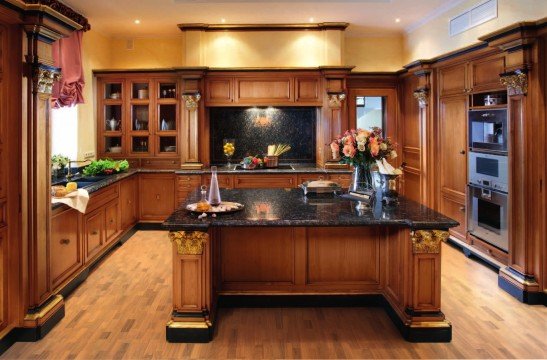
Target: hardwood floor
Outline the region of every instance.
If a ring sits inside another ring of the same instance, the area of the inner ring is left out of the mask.
[[[98,359],[121,358],[133,359],[172,358],[460,358],[547,358],[547,307],[523,305],[497,287],[497,273],[467,258],[450,246],[443,244],[442,282],[443,310],[453,325],[453,342],[446,344],[415,344],[404,341],[382,308],[330,308],[220,309],[217,332],[213,342],[206,344],[170,344],[165,341],[165,325],[171,309],[171,282],[170,245],[165,232],[153,231],[136,233],[125,245],[115,250],[66,301],[66,317],[41,341],[34,343],[16,343],[0,359]]]

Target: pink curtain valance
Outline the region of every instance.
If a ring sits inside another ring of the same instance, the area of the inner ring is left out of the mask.
[[[54,108],[68,107],[84,103],[83,90],[85,84],[83,70],[81,47],[83,31],[75,31],[69,37],[61,39],[53,43],[53,54],[54,66],[61,68],[62,77],[60,81],[54,84],[52,98]]]

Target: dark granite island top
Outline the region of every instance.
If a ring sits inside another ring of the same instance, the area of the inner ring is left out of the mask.
[[[290,226],[301,227],[316,226],[390,226],[407,227],[413,229],[446,229],[457,226],[457,222],[440,214],[435,211],[417,203],[401,197],[398,206],[390,207],[383,206],[381,201],[376,201],[370,209],[364,210],[356,210],[357,202],[335,195],[305,196],[301,189],[234,189],[232,190],[221,190],[221,198],[225,201],[239,202],[245,206],[244,210],[228,214],[219,214],[215,217],[209,216],[203,219],[198,219],[199,214],[188,212],[185,204],[178,208],[163,224],[163,228],[170,230],[195,230],[206,231],[210,227],[221,227]],[[199,201],[199,191],[188,198],[187,204]]]

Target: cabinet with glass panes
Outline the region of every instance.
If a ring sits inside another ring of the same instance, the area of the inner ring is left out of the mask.
[[[98,106],[97,117],[98,124],[97,141],[98,157],[137,159],[147,159],[140,162],[146,164],[155,157],[164,158],[179,158],[180,106],[180,97],[178,81],[175,76],[167,76],[163,74],[145,73],[106,73],[97,75],[97,102]]]

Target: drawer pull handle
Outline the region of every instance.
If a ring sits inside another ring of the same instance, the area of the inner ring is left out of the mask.
[[[133,203],[132,202],[131,200],[128,200],[128,203],[129,205]]]
[[[462,212],[465,212],[465,206],[463,206],[458,209]]]
[[[148,160],[147,159],[146,164],[150,164],[150,161]]]
[[[68,245],[70,243],[70,239],[61,239],[60,242],[60,244],[64,245]]]
[[[91,235],[98,235],[98,230],[93,230],[91,233]]]
[[[156,199],[159,200],[160,200],[160,195],[158,194],[156,194]]]
[[[170,163],[174,164],[177,162],[173,161]]]

